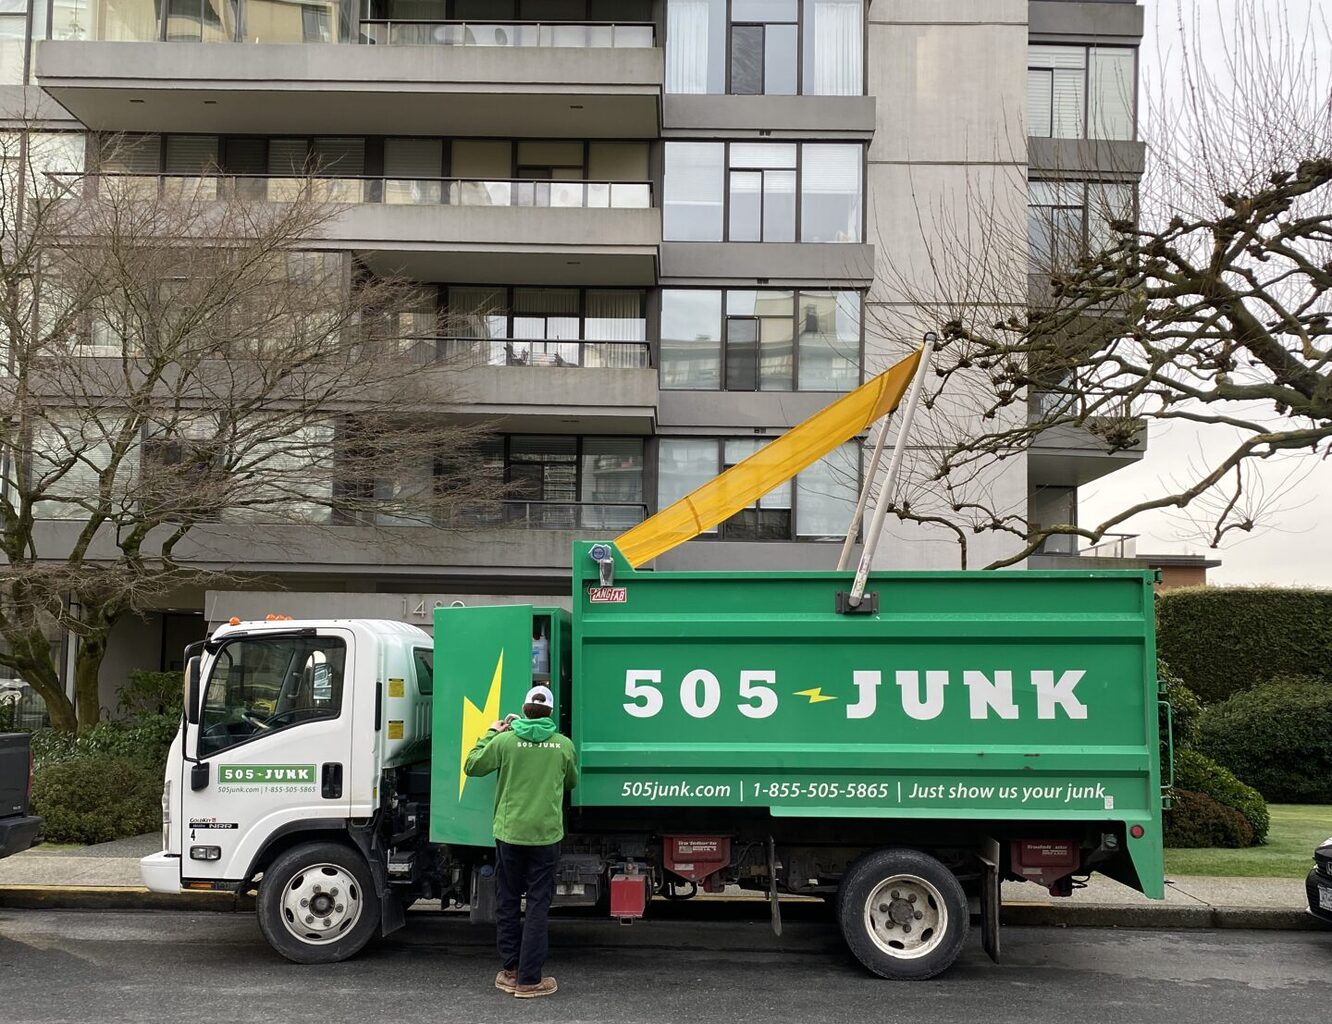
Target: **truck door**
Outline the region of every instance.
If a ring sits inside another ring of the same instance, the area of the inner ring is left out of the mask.
[[[342,826],[349,815],[354,702],[353,671],[356,653],[353,632],[338,628],[305,629],[297,631],[259,631],[226,637],[205,664],[202,706],[198,723],[187,728],[181,785],[182,879],[241,881],[266,839],[293,824],[309,825],[319,818]]]

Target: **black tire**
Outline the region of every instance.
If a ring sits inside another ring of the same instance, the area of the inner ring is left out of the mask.
[[[923,980],[934,977],[950,967],[960,953],[969,929],[969,906],[960,884],[951,871],[934,857],[913,849],[881,849],[864,855],[845,873],[838,896],[837,917],[845,941],[858,962],[880,977],[898,980]]]
[[[325,841],[300,845],[284,853],[265,869],[256,904],[259,927],[270,945],[287,960],[302,964],[336,963],[358,954],[377,933],[380,925],[380,903],[367,863],[358,851],[343,844]],[[328,916],[318,916],[323,909]]]

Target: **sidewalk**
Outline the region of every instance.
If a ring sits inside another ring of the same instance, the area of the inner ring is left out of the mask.
[[[1326,927],[1306,912],[1304,878],[1172,877],[1167,882],[1165,901],[1155,901],[1111,879],[1096,875],[1087,886],[1067,898],[1056,898],[1032,883],[1006,882],[1002,888],[1005,924],[1155,928],[1244,928],[1293,929]],[[34,907],[104,909],[236,909],[239,902],[232,894],[199,892],[178,896],[150,894],[140,886],[138,858],[160,849],[160,836],[153,834],[82,848],[39,847],[0,861],[0,908]]]

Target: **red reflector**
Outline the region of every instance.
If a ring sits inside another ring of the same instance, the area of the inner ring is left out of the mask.
[[[214,886],[212,882],[191,882],[186,886],[190,889],[195,890],[213,890]]]
[[[1129,830],[1132,838],[1137,839],[1141,839],[1145,834],[1145,829],[1140,825],[1134,824]]]

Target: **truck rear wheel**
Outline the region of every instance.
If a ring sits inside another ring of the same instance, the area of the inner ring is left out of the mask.
[[[265,871],[256,905],[260,928],[269,944],[286,959],[303,964],[331,963],[347,959],[359,952],[377,932],[380,922],[380,905],[367,864],[358,852],[337,842],[317,842],[297,846],[278,857]]]
[[[852,953],[865,967],[881,977],[902,980],[926,980],[946,970],[960,954],[969,926],[969,907],[962,889],[954,874],[933,856],[914,850],[884,849],[866,854],[848,869],[839,891],[837,905],[839,924],[844,938]]]

